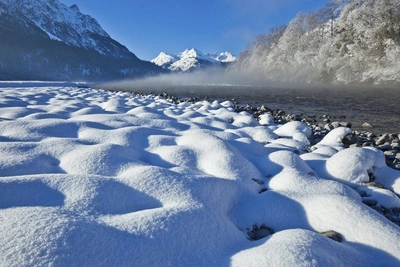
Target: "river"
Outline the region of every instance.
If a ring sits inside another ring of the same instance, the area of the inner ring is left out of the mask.
[[[400,133],[400,88],[383,88],[359,87],[355,88],[335,87],[294,88],[255,86],[221,85],[184,85],[145,87],[126,86],[125,84],[124,88],[115,88],[129,91],[161,93],[165,92],[183,97],[197,97],[203,100],[207,95],[208,99],[225,100],[230,100],[235,99],[239,104],[264,105],[271,109],[282,109],[288,114],[305,114],[310,116],[314,115],[319,117],[323,115],[328,115],[334,117],[345,116],[345,118],[337,119],[331,119],[352,123],[352,128],[358,130],[367,130],[378,134],[386,132],[393,133]],[[371,124],[375,127],[372,129],[364,129],[360,126],[366,122]]]

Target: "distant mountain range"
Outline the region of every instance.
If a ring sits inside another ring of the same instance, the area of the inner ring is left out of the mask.
[[[230,53],[226,52],[218,54],[211,54],[209,53],[205,54],[200,51],[196,49],[192,48],[193,49],[187,49],[183,52],[171,55],[164,52],[161,52],[155,59],[151,60],[151,62],[163,68],[176,72],[189,72],[195,70],[202,69],[210,67],[225,67],[230,64],[236,61],[237,58]]]
[[[56,0],[0,0],[0,79],[5,80],[15,79],[78,80],[105,80],[144,76],[167,71],[151,63],[140,60],[124,46],[109,36],[94,18],[87,15],[82,14],[76,5],[69,7]]]

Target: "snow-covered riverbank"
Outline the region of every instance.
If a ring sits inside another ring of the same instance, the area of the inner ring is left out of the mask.
[[[247,113],[235,113],[231,102],[206,102],[173,104],[161,98],[70,87],[43,87],[39,88],[0,88],[0,206],[1,266],[309,266],[392,266],[400,264],[400,230],[399,226],[400,200],[395,193],[400,194],[400,172],[386,167],[383,153],[372,148],[343,148],[341,140],[352,131],[347,128],[338,128],[332,131],[318,144],[312,153],[307,152],[310,129],[298,121],[279,126],[272,124],[268,114],[259,122]],[[327,230],[333,239],[325,237]]]

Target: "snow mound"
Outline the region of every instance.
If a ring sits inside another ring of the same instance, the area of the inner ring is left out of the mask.
[[[26,87],[0,88],[0,238],[0,266],[290,266],[398,266],[400,262],[400,199],[400,172],[387,168],[383,153],[373,149],[363,148],[343,149],[341,139],[352,131],[346,128],[332,131],[312,152],[308,152],[311,130],[299,121],[276,126],[268,115],[260,123],[247,113],[235,113],[231,102],[204,102],[175,104],[159,97],[72,87]],[[336,241],[326,236],[329,231],[335,233]]]

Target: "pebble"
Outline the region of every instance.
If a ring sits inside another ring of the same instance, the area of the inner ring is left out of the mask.
[[[330,231],[322,232],[320,234],[333,240],[337,242],[341,242],[342,240],[343,239],[341,234],[335,231],[331,230]]]
[[[371,124],[367,122],[366,122],[362,124],[362,128],[373,128],[375,127]]]
[[[354,133],[346,136],[342,139],[342,143],[346,146],[350,146],[356,144],[357,144],[358,140],[358,139]]]

